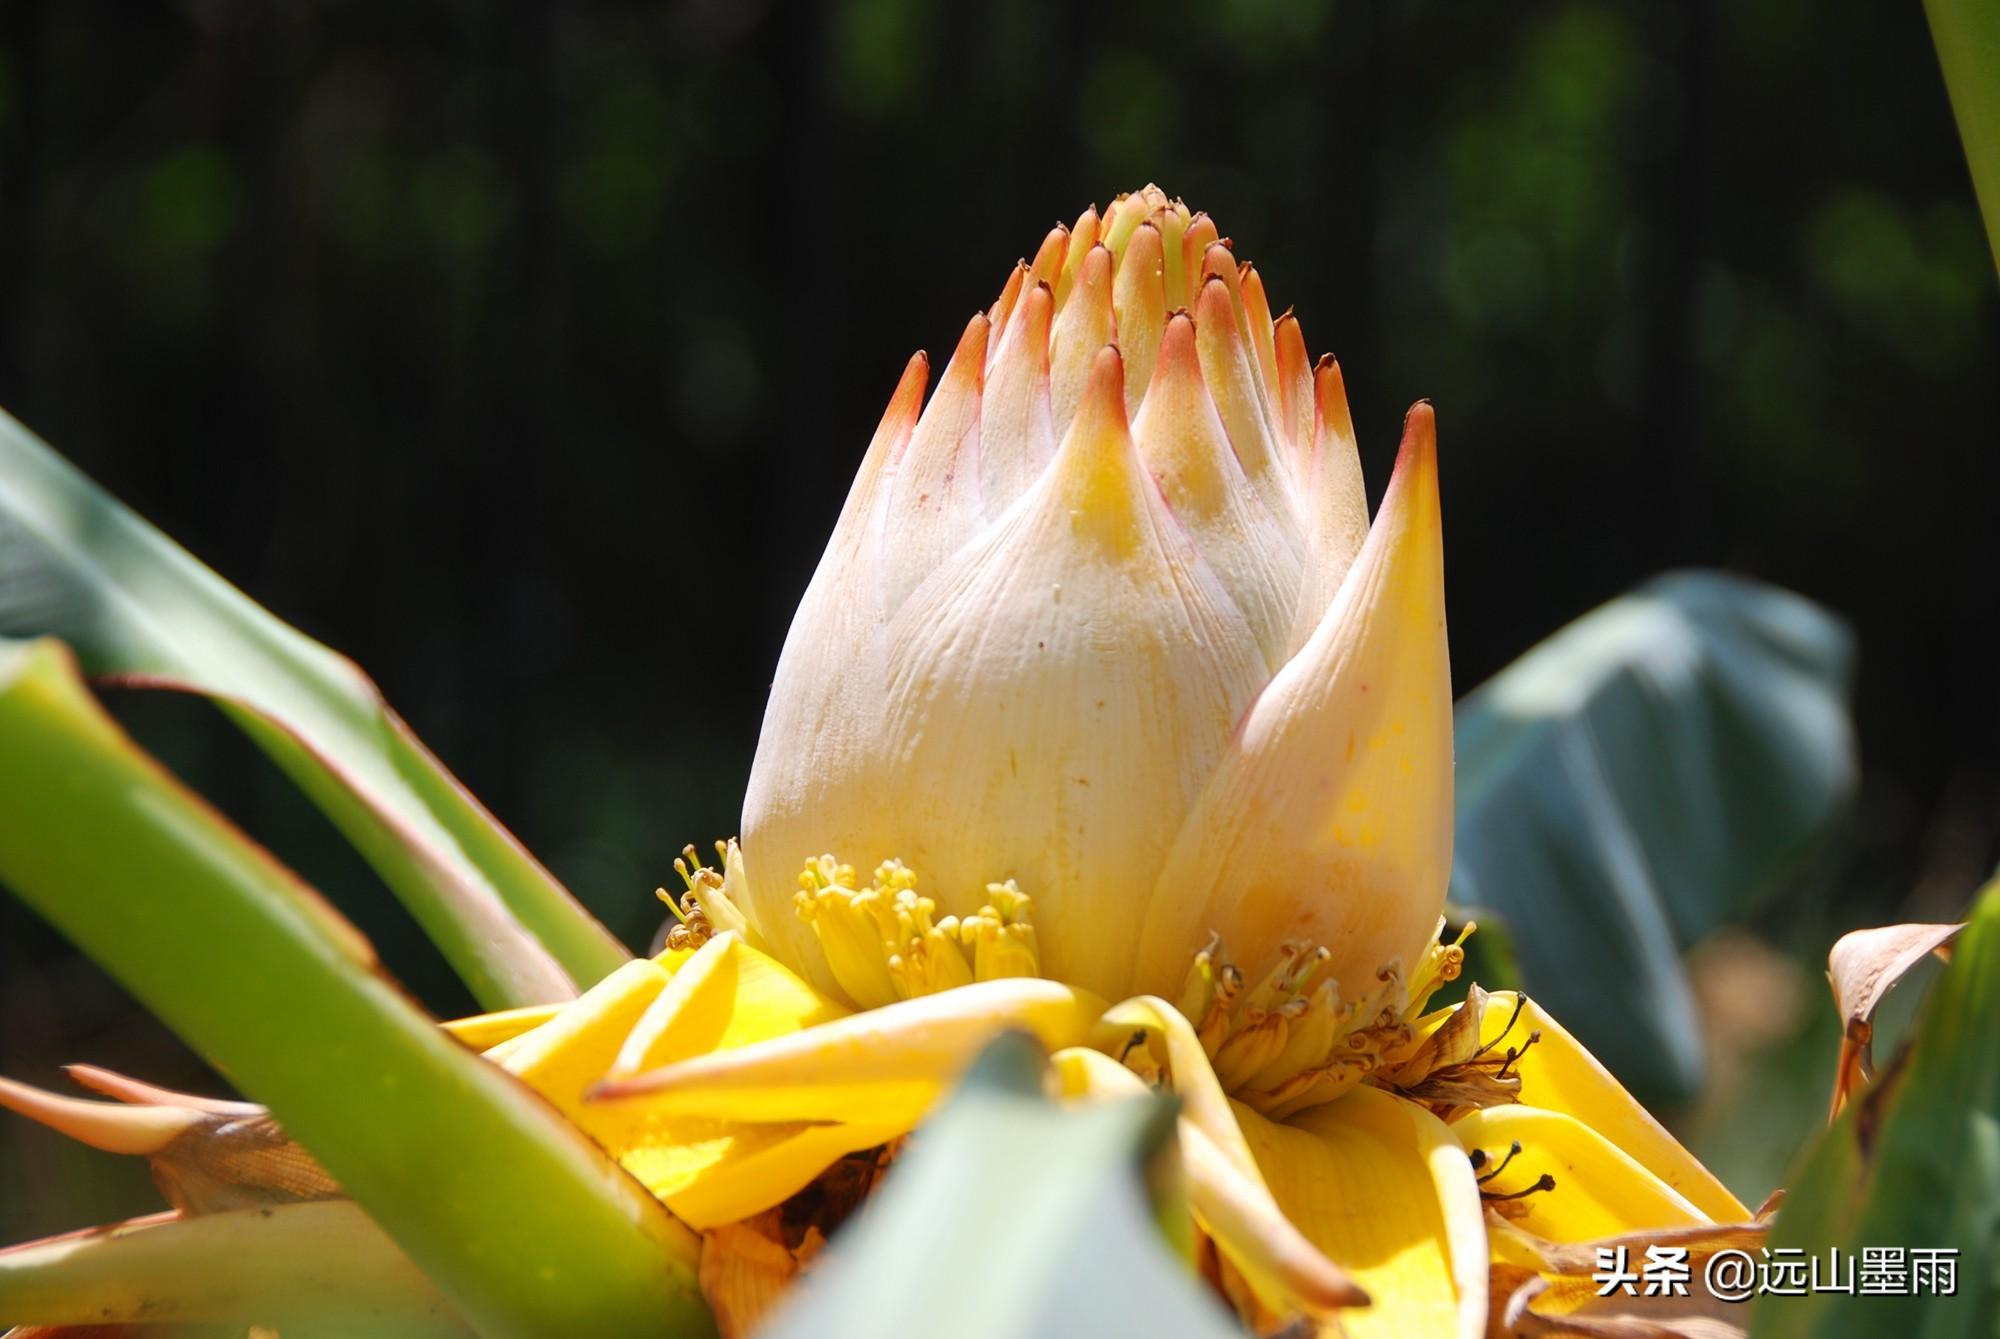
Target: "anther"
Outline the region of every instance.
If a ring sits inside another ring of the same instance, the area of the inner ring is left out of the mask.
[[[1522,1151],[1522,1143],[1517,1140],[1512,1142],[1504,1159],[1489,1172],[1476,1178],[1482,1185],[1501,1174]],[[1479,1156],[1473,1162],[1475,1171],[1482,1167],[1486,1159],[1483,1150],[1477,1150]]]
[[[1527,1003],[1526,994],[1517,994],[1515,1008],[1502,1032],[1478,1048],[1471,1057],[1476,1060],[1504,1040],[1511,1033]]]
[[[1124,1064],[1134,1049],[1145,1044],[1147,1037],[1146,1033],[1143,1029],[1134,1031],[1121,1049],[1118,1058],[1120,1064]]]
[[[1556,1188],[1556,1180],[1551,1174],[1545,1173],[1532,1184],[1518,1191],[1509,1193],[1481,1192],[1481,1199],[1489,1203],[1521,1200],[1532,1194],[1551,1191]]]
[[[1541,1030],[1533,1030],[1526,1043],[1517,1050],[1510,1048],[1505,1060],[1496,1074],[1496,1078],[1505,1078],[1512,1077],[1508,1071],[1530,1049],[1542,1039]]]

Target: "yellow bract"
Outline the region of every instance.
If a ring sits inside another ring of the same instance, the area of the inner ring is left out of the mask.
[[[988,1038],[1009,1027],[1030,1031],[1052,1050],[1060,1097],[1087,1102],[1165,1086],[1182,1100],[1181,1143],[1192,1215],[1218,1248],[1224,1284],[1249,1318],[1271,1321],[1302,1312],[1350,1334],[1478,1336],[1485,1325],[1489,1260],[1533,1268],[1505,1232],[1488,1239],[1482,1209],[1504,1212],[1512,1228],[1552,1242],[1583,1242],[1627,1232],[1747,1220],[1743,1207],[1550,1018],[1513,994],[1470,996],[1487,1063],[1519,1079],[1482,1109],[1420,1100],[1370,1081],[1278,1120],[1240,1100],[1277,1059],[1229,1066],[1226,1039],[1204,1036],[1175,1006],[1144,996],[1108,1006],[1088,993],[1034,978],[992,979],[853,1013],[730,931],[699,947],[628,965],[552,1017],[495,1048],[501,1062],[556,1103],[686,1221],[703,1229],[741,1220],[785,1201],[842,1156],[888,1142],[914,1127]],[[1297,952],[1238,997],[1270,1006],[1308,986],[1317,957]],[[1434,944],[1411,975],[1426,992],[1454,973],[1458,947]],[[1401,1025],[1406,1057],[1455,1012],[1445,1009]],[[512,1023],[498,1018],[455,1025],[462,1035],[506,1035]],[[1398,993],[1399,1019],[1422,1006]]]
[[[1254,1154],[1285,1213],[1319,1249],[1352,1273],[1375,1303],[1344,1318],[1351,1336],[1477,1336],[1483,1332],[1486,1307],[1486,1258],[1478,1190],[1463,1150],[1446,1127],[1420,1106],[1364,1086],[1287,1124],[1272,1123],[1245,1106],[1236,1110]]]
[[[735,1221],[785,1200],[845,1153],[879,1144],[902,1130],[864,1119],[855,1123],[753,1122],[699,1114],[675,1114],[645,1103],[593,1103],[586,1100],[591,1089],[611,1076],[782,1037],[847,1014],[773,960],[726,932],[695,951],[629,963],[541,1026],[512,1042],[501,1063],[565,1112],[685,1221],[699,1228]]]

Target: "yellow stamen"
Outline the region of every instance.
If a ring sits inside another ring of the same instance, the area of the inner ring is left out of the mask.
[[[1039,956],[1030,900],[1012,880],[986,885],[984,903],[970,916],[936,918],[936,901],[918,892],[915,874],[896,859],[876,867],[872,884],[861,888],[854,868],[825,855],[806,864],[794,902],[801,917],[812,925],[835,979],[859,1007],[874,1008],[982,981],[1039,976]]]
[[[1294,940],[1281,946],[1278,961],[1246,992],[1242,972],[1227,960],[1220,937],[1214,934],[1192,961],[1181,1004],[1225,1089],[1236,1099],[1276,1120],[1333,1100],[1408,1053],[1418,1036],[1415,1024],[1432,992],[1461,973],[1469,923],[1454,941],[1430,943],[1407,978],[1399,961],[1388,962],[1360,992],[1343,999],[1341,984],[1326,974],[1332,955],[1322,946]]]

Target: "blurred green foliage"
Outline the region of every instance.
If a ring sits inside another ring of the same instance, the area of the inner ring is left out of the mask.
[[[660,913],[650,894],[681,844],[731,833],[776,649],[884,399],[913,347],[941,350],[1051,221],[1151,178],[1209,212],[1346,373],[1373,487],[1385,479],[1402,410],[1423,395],[1440,408],[1455,677],[1466,690],[1567,620],[1666,567],[1718,563],[1794,588],[1843,614],[1859,632],[1863,793],[1843,850],[1751,924],[1812,974],[1835,932],[1864,922],[1953,916],[1999,854],[2000,728],[1990,674],[2000,647],[1990,514],[2000,487],[2000,311],[1948,105],[1919,8],[1841,0],[1571,0],[1530,8],[1423,0],[1064,5],[1052,0],[512,5],[18,0],[0,9],[0,401],[121,497],[274,610],[365,663],[428,742],[625,938],[643,942]],[[119,699],[139,736],[354,915],[413,989],[440,1011],[466,1003],[364,866],[199,703]],[[93,1059],[174,1084],[213,1081],[49,930],[0,898],[0,1072],[50,1083],[61,1060]],[[122,1167],[96,1188],[11,1124],[0,1137],[0,1239],[76,1225],[151,1202]],[[1728,1164],[1752,1194],[1779,1174],[1756,1150]],[[1808,1125],[1824,1089],[1783,1108]]]

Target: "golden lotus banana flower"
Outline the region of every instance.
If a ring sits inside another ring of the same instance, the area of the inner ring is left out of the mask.
[[[1174,992],[1209,931],[1220,931],[1247,962],[1267,961],[1287,938],[1326,945],[1333,979],[1359,986],[1389,961],[1413,962],[1433,931],[1446,889],[1452,832],[1450,698],[1430,407],[1413,409],[1396,475],[1372,534],[1341,374],[1330,356],[1312,365],[1296,318],[1274,318],[1260,278],[1202,216],[1150,187],[1052,232],[988,311],[974,315],[925,404],[926,359],[914,357],[872,442],[780,657],[745,803],[738,903],[756,931],[822,986],[864,1005],[886,1001],[842,977],[795,906],[800,866],[829,850],[865,869],[896,858],[946,917],[977,913],[990,882],[1012,880],[1032,894],[1043,973],[1108,997]]]
[[[445,1024],[452,1034],[533,1087],[704,1239],[700,1281],[726,1335],[747,1333],[853,1206],[856,1161],[864,1190],[980,1050],[1003,1030],[1028,1031],[1050,1052],[1061,1097],[1080,1104],[1160,1088],[1180,1099],[1179,1146],[1205,1274],[1256,1332],[1468,1338],[1541,1326],[1581,1305],[1574,1262],[1587,1243],[1663,1233],[1698,1251],[1753,1240],[1763,1227],[1564,1031],[1528,999],[1469,988],[1462,1004],[1430,1011],[1432,993],[1463,972],[1463,936],[1441,936],[1451,849],[1451,730],[1434,426],[1427,404],[1409,412],[1395,470],[1371,524],[1338,367],[1309,363],[1296,319],[1273,317],[1260,280],[1203,217],[1150,187],[1054,231],[969,327],[925,405],[925,359],[912,359],[868,452],[784,647],[748,791],[741,844],[723,843],[720,870],[688,857],[662,951],[620,967],[572,1001]],[[338,1190],[272,1135],[259,1110],[225,1109],[88,1072],[122,1110],[0,1083],[0,1102],[102,1147],[148,1155],[167,1185],[193,1185],[186,1166],[233,1168],[226,1191],[257,1203],[313,1202]]]

